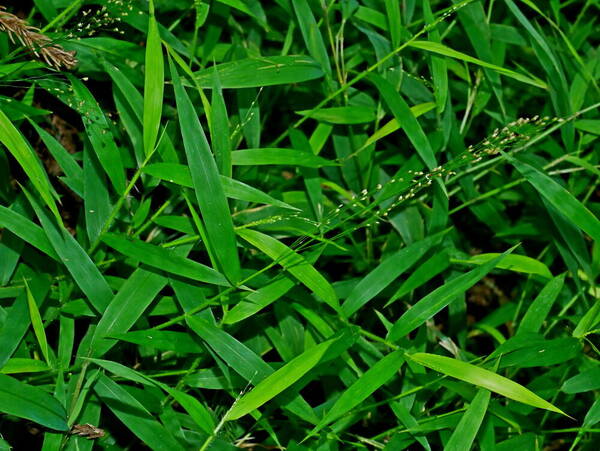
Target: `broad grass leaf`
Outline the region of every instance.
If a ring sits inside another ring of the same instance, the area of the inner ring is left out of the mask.
[[[232,164],[239,166],[272,165],[301,166],[315,168],[330,166],[336,166],[337,163],[307,152],[295,149],[281,148],[263,148],[259,149],[243,149],[232,152]]]
[[[301,0],[292,0],[291,3],[296,14],[296,18],[306,47],[310,55],[320,64],[322,69],[327,75],[331,76],[331,65],[325,44],[310,6],[309,2]]]
[[[221,175],[220,179],[225,195],[230,198],[251,202],[262,203],[284,208],[297,210],[296,208],[284,202],[274,198],[259,190],[238,180]],[[146,166],[143,170],[143,172],[166,181],[187,187],[193,187],[192,177],[189,168],[185,165],[173,163],[156,163]]]
[[[446,106],[449,91],[448,86],[448,77],[447,62],[442,58],[431,56],[430,59],[430,64],[434,87],[434,92],[438,113],[442,113]],[[430,24],[435,21],[431,9],[430,0],[423,1],[423,12],[425,21]],[[428,33],[430,42],[441,42],[440,30],[436,27],[432,26]],[[394,44],[395,49],[399,44]]]
[[[256,313],[282,297],[296,285],[296,282],[290,278],[284,276],[279,277],[275,280],[249,294],[244,298],[230,310],[226,314],[223,320],[223,324],[234,324],[250,317]]]
[[[186,318],[187,325],[201,338],[232,368],[245,379],[253,383],[262,380],[274,371],[274,370],[255,353],[242,343],[226,332],[202,319],[193,316]]]
[[[90,242],[96,242],[100,236],[105,225],[108,221],[111,213],[111,207],[108,190],[104,174],[102,171],[96,158],[89,146],[85,146],[83,153],[83,189],[84,211],[87,234]]]
[[[591,211],[564,188],[550,177],[528,164],[523,162],[508,154],[503,152],[503,156],[511,163],[546,200],[563,215],[565,219],[572,223],[588,234],[595,241],[600,242],[600,221]]]
[[[516,335],[528,332],[538,332],[542,326],[554,303],[563,288],[565,278],[565,274],[553,278],[548,282],[536,297],[527,310],[520,323]]]
[[[31,323],[28,302],[28,298],[26,290],[20,289],[14,301],[10,307],[5,309],[6,316],[5,320],[0,328],[0,368],[2,368],[19,347],[23,338],[27,332]],[[45,299],[50,287],[50,280],[42,275],[26,271],[22,274],[29,280],[29,285],[35,299],[40,300]]]
[[[519,272],[529,274],[533,274],[541,276],[548,279],[553,277],[553,276],[548,267],[543,263],[531,257],[523,255],[512,254],[506,256],[497,263],[496,268]],[[476,264],[480,265],[486,263],[491,260],[496,258],[502,254],[496,253],[485,253],[472,256],[468,260],[460,261],[470,264]]]
[[[527,84],[538,87],[538,88],[547,89],[547,85],[541,80],[532,78],[511,70],[481,60],[461,52],[455,50],[440,43],[420,40],[409,42],[408,46],[427,51],[477,65],[481,67],[493,70],[506,76]]]
[[[195,72],[195,82],[201,88],[212,88],[214,85],[215,69],[218,75],[222,89],[239,88],[246,88],[279,85],[284,85],[303,82],[323,77],[324,73],[317,62],[309,56],[300,55],[292,56],[272,56],[242,59],[230,62],[224,63]]]
[[[46,213],[24,187],[24,192],[38,217],[47,237],[54,249],[79,287],[89,300],[93,307],[99,312],[103,312],[113,296],[113,292],[105,279],[90,257],[72,235],[50,217]]]
[[[423,353],[416,353],[408,356],[412,361],[438,372],[486,389],[499,394],[507,398],[535,407],[566,415],[564,412],[521,385],[509,379],[490,371],[462,361],[452,358],[433,354]]]
[[[217,71],[215,69],[214,85],[212,91],[210,125],[211,143],[218,169],[221,174],[227,177],[232,177],[231,153],[232,149],[231,135],[227,110],[223,93]]]
[[[582,356],[582,346],[578,339],[571,337],[567,337],[549,340],[545,340],[535,343],[530,343],[503,356],[500,362],[500,368],[511,367],[519,368],[542,367],[557,365],[576,358]],[[494,351],[494,355],[500,355],[499,350],[510,342],[509,340]],[[523,336],[527,338],[528,334]]]
[[[388,339],[394,341],[404,337],[440,311],[456,298],[457,296],[462,294],[476,283],[487,274],[490,270],[494,268],[503,257],[511,253],[518,246],[515,246],[494,259],[471,271],[455,278],[431,292],[406,311],[401,317],[393,326],[388,335]]]
[[[449,253],[445,250],[435,254],[427,260],[414,269],[408,277],[386,303],[384,308],[388,306],[397,300],[423,285],[430,280],[447,269],[450,263]]]
[[[121,195],[124,192],[126,183],[124,165],[109,124],[104,112],[86,86],[77,78],[69,74],[67,74],[73,88],[74,93],[79,100],[79,108],[88,138],[102,167],[108,176],[116,192]]]
[[[60,259],[49,240],[46,234],[42,228],[17,212],[6,207],[0,205],[0,227],[8,229],[24,241],[41,251],[55,260],[59,261]]]
[[[294,383],[317,365],[326,352],[337,339],[332,339],[321,343],[307,350],[287,363],[282,367],[261,381],[255,388],[235,402],[231,409],[225,414],[225,419],[229,421],[238,419],[260,407],[276,396]]]
[[[170,273],[202,282],[225,286],[229,285],[226,279],[217,271],[209,267],[184,257],[180,256],[170,250],[136,239],[129,239],[117,234],[108,233],[102,237],[102,241],[106,244],[124,255],[139,261],[148,266]]]
[[[365,142],[361,147],[365,148],[379,140],[401,128],[401,126],[397,119],[394,117],[374,132]],[[419,117],[437,107],[436,104],[432,102],[427,102],[411,106],[410,110],[415,118]]]
[[[46,362],[50,366],[52,366],[52,362],[50,356],[48,343],[44,326],[40,312],[34,296],[27,283],[24,279],[31,322],[32,327],[42,354]]]
[[[291,249],[287,246],[276,239],[260,232],[248,229],[239,229],[237,232],[239,236],[260,250],[283,267],[326,303],[336,311],[340,308],[337,296],[333,288],[323,275],[316,270],[305,258]]]
[[[57,400],[42,389],[24,383],[4,374],[0,374],[0,412],[31,420],[45,427],[56,430],[63,431],[67,431],[68,429],[66,412],[62,405]]]
[[[256,19],[259,24],[267,29],[267,18],[263,9],[259,1],[257,0],[218,0],[219,2],[232,7]]]
[[[461,8],[458,12],[458,18],[474,49],[478,57],[482,60],[490,63],[496,60],[492,45],[494,44],[492,38],[490,25],[486,19],[485,11],[483,5],[478,2],[473,2]],[[503,100],[502,82],[499,73],[485,66],[483,70],[498,101],[502,115],[506,116],[506,109]],[[440,42],[439,40],[434,42]]]
[[[56,193],[52,187],[42,164],[36,154],[22,135],[2,110],[0,110],[0,141],[9,151],[17,161],[27,175],[36,190],[57,219],[60,220],[60,216],[55,201]]]
[[[132,369],[117,362],[100,359],[92,359],[88,358],[87,360],[103,368],[117,376],[145,385],[153,385],[159,387],[171,396],[189,413],[192,418],[206,433],[210,434],[214,431],[215,423],[214,418],[206,408],[196,398],[181,391],[170,387],[163,383],[151,378],[140,372]]]
[[[561,391],[570,394],[575,394],[600,389],[600,366],[596,366],[589,369],[585,370],[574,376],[566,380],[561,387]]]
[[[125,333],[114,334],[108,337],[123,341],[166,351],[173,351],[184,354],[187,353],[200,354],[205,350],[193,337],[186,333],[173,331],[161,330],[141,330],[137,331],[132,331]]]
[[[100,357],[116,344],[117,340],[108,337],[127,332],[135,323],[158,294],[166,285],[168,281],[165,276],[137,268],[118,291],[104,312],[100,320],[96,326],[89,350],[83,350],[84,356]]]
[[[236,239],[229,207],[220,181],[218,168],[193,105],[181,82],[175,66],[170,58],[171,75],[174,87],[180,127],[187,160],[192,176],[194,189],[206,230],[207,238],[218,262],[223,272],[231,282],[236,283],[241,276],[240,262],[237,250]]]
[[[164,80],[164,63],[160,36],[156,19],[154,13],[154,2],[150,0],[150,12],[146,45],[145,68],[144,100],[143,111],[143,135],[144,153],[147,157],[153,151],[159,131],[163,102]]]
[[[83,197],[83,171],[80,165],[75,160],[71,154],[49,133],[39,126],[34,121],[30,120],[28,121],[34,128],[44,143],[54,159],[56,160],[63,171],[65,175],[62,179],[73,191],[81,197]]]
[[[405,360],[403,351],[397,350],[387,355],[375,363],[375,364],[350,386],[345,390],[311,432],[310,435],[314,435],[326,426],[340,418],[361,403],[380,387],[386,383],[396,374],[403,364]]]
[[[127,391],[105,375],[100,375],[94,386],[94,390],[100,398],[123,424],[144,443],[152,449],[162,451],[175,451],[184,449],[167,430],[164,426],[149,413],[144,406]]]
[[[376,74],[370,74],[368,78],[376,87],[380,94],[382,99],[388,106],[398,123],[403,129],[419,155],[429,169],[434,169],[437,165],[434,153],[430,143],[421,126],[408,105],[394,86],[388,81]]]
[[[375,110],[365,106],[347,106],[343,107],[338,107],[322,108],[312,113],[311,110],[307,110],[297,111],[296,113],[303,116],[311,114],[309,118],[322,122],[339,125],[348,125],[369,123],[375,121],[376,117],[376,112]]]
[[[396,252],[388,257],[373,270],[366,275],[354,288],[342,306],[342,309],[348,317],[355,313],[419,260],[433,245],[441,239],[440,234],[414,243]]]
[[[479,389],[458,424],[444,448],[445,451],[462,451],[471,449],[476,436],[482,423],[487,410],[490,399],[491,392],[485,389]]]
[[[16,358],[11,358],[0,368],[0,373],[5,374],[32,373],[51,371],[51,367],[43,361],[34,359],[26,358],[22,358],[14,357]]]

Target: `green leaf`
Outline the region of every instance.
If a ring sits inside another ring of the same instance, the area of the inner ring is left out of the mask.
[[[51,154],[53,158],[57,161],[66,176],[66,180],[63,178],[62,180],[81,197],[83,197],[83,170],[68,151],[50,134],[39,126],[33,121],[29,119],[29,122],[35,129]]]
[[[412,360],[417,363],[433,370],[466,382],[486,389],[499,394],[510,399],[535,407],[548,410],[554,412],[567,416],[564,412],[521,385],[496,373],[459,360],[439,355],[424,353],[416,353],[408,356]]]
[[[394,341],[404,337],[440,311],[456,298],[457,296],[462,294],[476,283],[498,264],[503,257],[511,253],[518,246],[515,246],[499,256],[477,268],[467,273],[457,277],[444,285],[434,290],[419,301],[401,316],[401,317],[393,326],[388,335],[388,339]]]
[[[157,349],[174,351],[178,353],[190,353],[199,354],[203,352],[204,348],[188,334],[180,332],[160,330],[141,330],[111,335],[109,338],[111,338]]]
[[[39,388],[25,384],[7,375],[0,374],[0,412],[31,420],[45,427],[56,430],[65,431],[69,430],[66,413],[62,405],[53,397],[43,390]]]
[[[162,424],[161,424],[151,415],[141,403],[134,398],[131,394],[116,383],[104,375],[100,375],[94,386],[95,391],[101,399],[124,425],[144,443],[154,450],[162,450],[167,451],[184,449],[173,437]]]
[[[435,243],[441,239],[440,234],[414,243],[389,256],[372,271],[363,278],[354,288],[342,306],[344,312],[348,317],[355,313],[419,260]]]
[[[476,394],[451,436],[444,448],[445,451],[461,451],[471,449],[476,436],[483,421],[489,402],[491,393],[487,390],[479,389]]]
[[[25,279],[24,282],[27,294],[27,298],[31,322],[38,343],[43,356],[48,365],[52,365],[50,358],[48,343],[42,319],[36,301]]]
[[[314,435],[324,427],[340,418],[366,399],[379,388],[389,381],[398,371],[404,362],[404,351],[398,350],[387,355],[378,361],[366,372],[350,386],[346,389],[331,408],[319,422],[309,435]]]
[[[257,231],[246,229],[238,229],[238,235],[260,250],[283,267],[331,307],[335,310],[339,310],[339,301],[331,284],[303,257],[276,239]]]
[[[226,279],[217,271],[207,266],[178,255],[173,251],[136,239],[129,239],[117,234],[107,233],[102,238],[103,242],[117,251],[122,254],[137,260],[146,265],[169,273],[199,281],[209,283],[225,286],[229,285]]]
[[[310,54],[321,66],[325,73],[331,76],[331,66],[323,38],[319,30],[317,23],[310,7],[309,3],[303,0],[291,0],[304,42]]]
[[[495,266],[497,268],[529,274],[536,274],[546,278],[553,278],[552,274],[546,265],[538,260],[524,255],[510,254],[512,255],[507,255]],[[481,265],[486,263],[493,259],[497,258],[501,254],[497,253],[485,253],[472,256],[467,260],[455,260],[458,262]]]
[[[199,87],[212,89],[214,84],[215,70],[218,75],[221,87],[225,89],[234,88],[243,88],[294,84],[323,77],[323,71],[315,60],[304,55],[296,56],[272,56],[242,59],[230,62],[224,63],[195,72],[195,81]]]
[[[286,203],[274,198],[263,192],[251,186],[237,180],[221,175],[220,179],[225,195],[230,198],[251,202],[262,203],[284,208],[297,210],[296,208]],[[143,172],[158,178],[187,187],[193,187],[192,177],[189,168],[184,165],[173,163],[155,163],[149,165],[143,169]]]
[[[600,242],[600,222],[597,217],[564,188],[550,177],[541,172],[532,166],[517,159],[502,151],[502,154],[528,181],[541,195],[563,215],[565,219],[574,224],[589,235],[595,242]]]
[[[3,206],[0,206],[0,226],[9,230],[20,238],[25,242],[33,246],[51,257],[55,260],[59,260],[59,257],[50,242],[43,229],[18,213]]]
[[[50,371],[51,369],[48,364],[42,361],[28,358],[10,358],[6,363],[0,370],[0,373],[5,374],[27,373],[42,372]]]
[[[297,284],[290,278],[280,275],[277,279],[249,294],[230,310],[226,314],[223,320],[223,324],[233,324],[250,317],[256,313],[282,297]]]
[[[365,142],[360,148],[365,148],[388,135],[398,130],[401,126],[397,119],[394,117],[374,132]],[[425,102],[427,103],[418,104],[409,108],[415,118],[419,117],[437,107],[436,104],[432,102]]]
[[[109,123],[103,111],[89,90],[81,81],[70,74],[67,74],[73,88],[74,93],[79,100],[79,108],[86,131],[88,137],[99,161],[102,167],[108,176],[116,192],[120,194],[124,192],[126,183],[124,166],[117,146],[111,131]]]
[[[260,407],[276,396],[294,383],[319,363],[319,362],[329,348],[337,339],[332,339],[321,343],[307,350],[264,379],[251,391],[237,400],[225,416],[225,420],[230,421],[238,419]]]
[[[214,85],[212,91],[210,125],[211,142],[215,156],[216,163],[220,173],[228,177],[232,177],[231,157],[232,143],[230,137],[231,134],[227,110],[217,71],[215,69]]]
[[[207,238],[221,269],[230,281],[234,283],[239,280],[241,271],[232,219],[220,179],[218,169],[200,122],[193,106],[181,82],[175,66],[169,59],[181,131],[188,164],[191,172],[194,189],[206,229]]]
[[[19,131],[11,122],[2,110],[0,110],[0,141],[7,148],[23,169],[26,174],[46,205],[48,206],[56,218],[60,221],[60,216],[54,198],[58,197],[51,185],[46,173],[41,163],[36,154]]]
[[[331,161],[310,153],[295,149],[281,148],[264,148],[260,149],[245,149],[232,152],[232,164],[239,166],[272,165],[277,165],[300,166],[317,168],[327,166],[335,166],[338,164]]]
[[[310,118],[315,120],[332,124],[347,125],[368,123],[373,122],[376,118],[376,114],[375,110],[365,106],[347,106],[345,107],[339,107],[323,108],[311,114],[310,113]],[[309,114],[311,110],[304,110],[298,111],[296,113],[304,116]]]
[[[600,389],[600,366],[596,366],[586,370],[566,380],[561,387],[561,391],[570,394],[580,393]]]
[[[164,85],[164,64],[159,31],[154,12],[154,2],[150,0],[150,11],[146,46],[145,69],[144,101],[143,110],[143,134],[144,152],[147,157],[154,149],[159,130],[162,110]]]
[[[166,277],[138,268],[125,282],[111,301],[96,326],[89,350],[83,350],[83,355],[100,357],[115,345],[118,341],[108,338],[128,331],[136,322],[162,289],[166,286],[168,281]]]
[[[208,343],[211,348],[230,366],[239,374],[247,380],[251,382],[261,381],[273,372],[273,369],[251,350],[246,346],[224,331],[205,321],[197,317],[187,317],[186,321],[191,329],[201,338]]]
[[[375,74],[370,74],[369,79],[376,87],[380,93],[383,101],[387,104],[395,118],[402,128],[422,159],[429,169],[434,169],[437,165],[433,150],[429,141],[418,121],[406,102],[392,84],[380,76]]]
[[[538,294],[527,310],[517,330],[517,334],[529,332],[538,332],[550,311],[553,304],[563,288],[565,278],[565,274],[551,279]]]
[[[62,227],[56,224],[46,213],[26,189],[22,189],[35,211],[49,240],[63,263],[75,281],[97,311],[102,313],[112,298],[113,294],[111,289],[98,268],[76,240]]]
[[[461,52],[452,49],[440,43],[428,41],[417,40],[409,43],[410,47],[416,48],[434,53],[477,65],[484,68],[491,69],[506,76],[530,85],[545,89],[549,88],[544,82],[536,78],[535,79],[505,68],[483,61]]]

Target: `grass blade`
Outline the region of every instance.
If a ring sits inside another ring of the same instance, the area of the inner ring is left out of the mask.
[[[148,446],[154,450],[174,451],[184,449],[172,436],[146,409],[143,405],[123,388],[106,376],[100,375],[94,386],[95,391],[102,401],[124,424],[128,428]]]
[[[46,205],[50,208],[55,218],[60,221],[60,216],[54,199],[58,196],[51,185],[47,175],[42,165],[37,156],[23,136],[1,109],[0,111],[0,141],[7,148],[23,169],[26,174]]]
[[[61,404],[53,397],[40,388],[25,384],[7,375],[0,374],[0,412],[31,420],[45,427],[56,430],[65,431],[69,429],[65,410]]]
[[[339,301],[336,294],[331,285],[313,266],[300,255],[276,239],[257,231],[246,229],[239,229],[237,233],[241,237],[260,250],[283,267],[326,303],[335,310],[339,310]]]
[[[109,233],[102,237],[102,241],[106,244],[122,254],[137,260],[144,264],[160,270],[180,276],[203,282],[226,286],[228,285],[227,281],[220,273],[209,267],[184,257],[178,255],[172,251],[142,241],[137,239],[128,239],[116,234]]]
[[[390,256],[360,281],[354,288],[344,303],[342,309],[347,316],[351,316],[413,265],[438,241],[442,238],[438,235],[414,243],[404,248]]]
[[[319,362],[329,348],[337,339],[332,339],[321,343],[309,349],[286,364],[281,368],[265,378],[251,391],[238,400],[226,414],[225,419],[228,421],[236,420],[258,408],[276,396],[290,386],[319,363]]]
[[[160,36],[157,23],[154,12],[154,2],[150,0],[149,5],[150,9],[146,47],[145,68],[144,100],[143,111],[143,132],[144,154],[147,156],[153,152],[156,142],[159,130],[162,110],[164,85],[164,63]]]
[[[522,174],[535,189],[569,221],[577,226],[591,237],[595,242],[600,242],[600,222],[597,217],[564,188],[550,177],[541,172],[532,166],[517,159],[503,152],[503,156]]]
[[[416,353],[408,356],[414,362],[441,373],[463,381],[486,389],[510,399],[529,405],[561,414],[567,416],[564,412],[521,385],[496,373],[459,360],[439,355],[424,353]]]
[[[444,448],[444,450],[453,451],[461,451],[471,449],[476,436],[482,423],[489,404],[491,392],[484,389],[479,389],[476,394],[464,415],[462,416],[460,421]]]
[[[404,337],[440,311],[459,295],[463,293],[482,278],[501,261],[503,257],[511,253],[517,247],[515,246],[494,259],[473,270],[454,279],[433,291],[419,301],[407,311],[402,316],[393,326],[388,335],[388,339],[394,341]]]
[[[315,434],[329,424],[340,418],[355,407],[361,403],[396,374],[404,362],[404,352],[399,350],[389,354],[377,362],[355,382],[342,393],[335,403],[310,433],[309,436]]]
[[[207,237],[223,272],[232,283],[239,281],[241,271],[232,219],[220,180],[217,166],[194,108],[181,82],[175,66],[170,59],[171,74],[175,91],[176,103],[179,110],[179,121],[188,163],[191,172],[194,189],[201,213],[205,223]]]

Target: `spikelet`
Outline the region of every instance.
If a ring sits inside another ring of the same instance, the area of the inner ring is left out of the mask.
[[[53,42],[51,38],[41,33],[39,29],[28,24],[22,19],[6,11],[4,6],[0,6],[0,31],[6,32],[13,43],[17,40],[24,46],[31,50],[36,56],[47,64],[58,69],[62,67],[69,69],[74,67],[78,63],[74,51],[67,51],[59,45]]]

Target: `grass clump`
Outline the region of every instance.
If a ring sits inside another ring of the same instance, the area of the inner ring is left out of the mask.
[[[319,450],[354,449],[596,449],[599,420],[600,225],[598,136],[600,132],[599,64],[594,2],[464,1],[204,1],[40,0],[34,6],[0,9],[0,376],[0,447],[8,449],[258,449]]]

